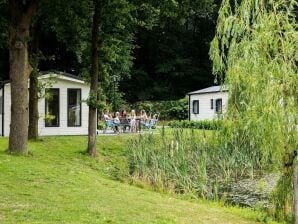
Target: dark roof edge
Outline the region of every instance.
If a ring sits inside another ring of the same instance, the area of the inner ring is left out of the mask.
[[[10,80],[2,80],[1,82],[0,80],[0,85],[4,85],[10,82]]]
[[[62,75],[66,77],[72,78],[77,80],[84,81],[82,77],[76,76],[72,74],[60,71],[54,70],[48,70],[46,71],[40,71],[40,74],[45,75],[47,75],[51,73],[59,75]],[[5,84],[10,83],[10,80],[2,80],[4,81],[0,81],[0,88],[2,88]]]
[[[65,72],[54,70],[49,70],[45,71],[41,71],[39,72],[43,75],[46,75],[52,73],[54,74],[61,75],[71,78],[76,79],[82,81],[84,81],[82,77],[78,76]]]
[[[213,93],[224,92],[228,92],[228,90],[226,89],[218,91],[203,92],[199,93],[193,93],[191,92],[186,94],[189,95],[197,95],[206,94]]]

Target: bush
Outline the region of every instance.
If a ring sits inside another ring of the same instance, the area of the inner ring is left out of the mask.
[[[130,108],[135,109],[139,112],[142,108],[143,109],[147,112],[148,116],[150,113],[152,114],[156,113],[160,115],[160,118],[166,120],[175,119],[180,120],[187,119],[188,115],[188,103],[187,98],[184,98],[179,100],[173,101],[158,101],[152,102],[148,101],[140,102],[130,105]]]
[[[168,125],[172,128],[183,128],[200,129],[211,130],[215,130],[219,129],[222,124],[223,121],[221,120],[207,120],[195,121],[183,120],[179,121],[177,120],[173,120],[175,121],[170,121]]]
[[[98,125],[98,130],[103,130],[105,126],[105,123],[103,122],[99,122]]]

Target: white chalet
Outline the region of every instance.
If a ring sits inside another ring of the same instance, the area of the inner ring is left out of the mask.
[[[188,93],[189,99],[189,120],[211,120],[217,118],[223,114],[224,114],[227,108],[228,98],[228,90],[226,87],[222,86],[211,86],[211,87]]]
[[[43,97],[39,99],[38,105],[39,115],[38,129],[40,136],[61,135],[88,135],[88,106],[84,101],[89,97],[89,85],[84,82],[83,80],[76,76],[62,72],[45,72],[38,78],[39,82],[46,86],[44,90]],[[3,83],[0,87],[0,136],[9,136],[11,116],[11,90],[9,81]]]

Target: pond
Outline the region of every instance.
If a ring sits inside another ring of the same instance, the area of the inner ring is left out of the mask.
[[[244,179],[237,181],[230,181],[229,183],[221,184],[219,185],[218,190],[220,198],[224,198],[226,202],[233,204],[237,204],[238,205],[251,207],[260,206],[265,208],[269,206],[269,198],[272,191],[276,185],[281,175],[275,173],[271,173],[252,179]]]

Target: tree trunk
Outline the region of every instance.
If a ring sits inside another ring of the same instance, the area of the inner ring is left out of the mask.
[[[291,175],[290,172],[293,171],[293,159],[290,153],[290,148],[289,150],[290,143],[289,145],[290,139],[290,130],[288,110],[288,88],[287,83],[283,83],[283,106],[284,126],[284,130],[286,138],[285,139],[284,146],[285,158],[284,165],[285,163],[284,174],[285,176],[290,175]],[[284,214],[285,220],[289,220],[290,208],[291,203],[289,195],[290,195],[290,192],[286,192],[287,194],[285,199],[284,210]],[[290,167],[286,164],[291,164],[291,166]]]
[[[294,210],[293,214],[294,213],[295,224],[298,224],[298,168],[297,163],[295,158],[294,167],[294,171],[293,176],[294,176],[293,178],[294,182],[293,187],[294,185],[294,198],[293,202],[294,204],[293,206]]]
[[[99,70],[99,42],[98,44],[99,38],[100,13],[100,0],[94,0],[95,9],[93,17],[92,38],[92,47],[91,45],[92,55],[91,62],[92,64],[90,92],[89,115],[88,138],[88,147],[87,151],[90,156],[96,156],[96,140],[97,118],[97,112],[96,103],[98,99],[97,93]]]
[[[30,56],[30,61],[32,65],[33,69],[33,70],[30,75],[30,79],[29,98],[29,120],[28,135],[28,139],[35,140],[38,138],[38,122],[39,118],[38,103],[38,68],[40,55],[39,54],[39,33],[38,29],[35,25],[32,30],[32,38]]]
[[[11,96],[11,119],[9,141],[9,152],[14,153],[27,154],[28,122],[28,80],[31,69],[28,58],[28,48],[29,30],[32,18],[36,10],[37,6],[36,1],[28,1],[10,0],[10,17],[9,44],[10,66]]]
[[[38,105],[38,78],[37,80],[38,75],[38,71],[34,70],[37,68],[33,68],[33,71],[31,72],[30,79],[29,99],[29,120],[28,135],[28,139],[35,140],[38,138],[38,122],[39,118]]]

